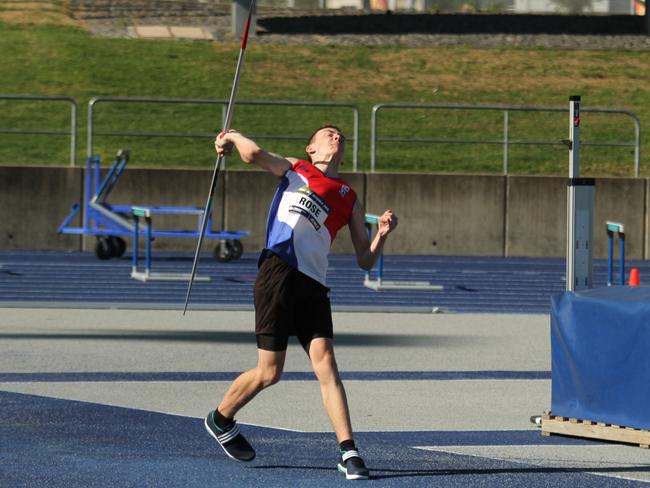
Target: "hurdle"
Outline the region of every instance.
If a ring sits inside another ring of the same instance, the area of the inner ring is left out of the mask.
[[[376,291],[387,290],[402,290],[429,291],[433,290],[440,291],[445,288],[441,285],[436,285],[426,281],[406,281],[384,280],[383,277],[383,252],[378,256],[377,265],[376,279],[372,280],[370,271],[365,272],[364,286]],[[372,214],[365,214],[365,220],[369,241],[372,237],[372,225],[378,225],[380,216]]]
[[[151,271],[151,254],[152,230],[152,221],[151,216],[152,212],[150,208],[142,207],[132,207],[133,223],[133,248],[131,278],[144,282],[151,280],[154,281],[188,281],[191,275],[188,273],[155,273]],[[146,228],[145,237],[146,241],[145,248],[145,267],[144,271],[138,271],[139,251],[140,217],[144,217]],[[198,281],[210,281],[210,277],[205,277],[195,276],[194,279]]]
[[[619,285],[625,285],[625,236],[624,225],[621,223],[607,221],[606,224],[606,230],[608,238],[608,271],[607,286],[612,286],[613,282],[613,248],[614,234],[618,235],[619,241],[619,264],[620,278]]]
[[[120,149],[117,154],[115,161],[103,179],[101,179],[101,164],[99,156],[88,157],[85,174],[84,194],[83,201],[74,203],[70,213],[59,227],[57,232],[66,234],[95,235],[98,239],[95,249],[96,256],[101,259],[108,259],[112,257],[121,257],[127,248],[123,237],[132,235],[134,231],[134,224],[131,218],[133,207],[149,209],[151,214],[161,214],[196,217],[198,220],[196,229],[187,230],[175,229],[152,229],[152,238],[195,238],[199,233],[203,215],[203,209],[198,207],[178,206],[115,204],[108,203],[107,199],[125,170],[130,156],[130,150]],[[234,231],[213,229],[212,212],[207,218],[206,238],[218,240],[212,256],[219,262],[228,262],[233,259],[238,259],[243,252],[241,238],[249,236],[249,231],[240,230]],[[74,227],[70,225],[74,218],[83,212],[83,227]]]

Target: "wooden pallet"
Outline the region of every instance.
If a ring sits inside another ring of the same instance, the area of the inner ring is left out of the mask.
[[[550,413],[543,413],[541,423],[542,435],[547,436],[554,434],[597,439],[638,445],[639,447],[648,449],[650,446],[650,431],[628,427],[587,420],[577,419],[559,416],[555,416]]]

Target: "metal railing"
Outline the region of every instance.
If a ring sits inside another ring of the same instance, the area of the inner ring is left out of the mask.
[[[167,132],[103,131],[96,130],[94,118],[96,104],[109,102],[122,103],[180,104],[215,105],[222,105],[222,120],[224,120],[228,99],[196,99],[174,98],[134,98],[112,97],[95,97],[89,101],[88,111],[87,153],[89,157],[93,155],[94,136],[102,136],[117,137],[121,136],[142,137],[156,137],[199,138],[214,137],[215,133]],[[352,111],[353,123],[353,136],[346,138],[353,142],[353,170],[357,171],[358,166],[359,138],[359,111],[356,105],[348,103],[326,102],[286,101],[238,100],[235,105],[304,107],[317,107],[348,108]],[[257,134],[249,134],[252,139],[284,140],[305,140],[305,136]]]
[[[64,96],[43,96],[21,95],[8,95],[0,94],[0,100],[31,101],[40,101],[48,103],[55,102],[67,102],[70,106],[70,128],[68,131],[53,129],[33,129],[11,128],[4,128],[0,127],[0,134],[29,135],[60,136],[70,136],[70,157],[69,162],[70,166],[75,166],[76,162],[77,132],[77,106],[76,101],[72,98]]]
[[[478,144],[503,145],[503,174],[508,174],[509,156],[509,146],[514,145],[561,145],[567,143],[563,140],[532,140],[510,139],[509,135],[510,123],[509,116],[511,112],[564,112],[568,113],[568,108],[555,108],[527,106],[486,105],[448,104],[385,103],[374,105],[372,110],[371,125],[371,172],[376,170],[377,142],[437,143],[444,144]],[[378,137],[378,115],[380,111],[389,109],[421,109],[444,110],[499,111],[503,111],[503,139],[468,139],[387,137]],[[630,111],[622,109],[596,108],[582,107],[581,112],[619,114],[627,116],[632,119],[635,127],[635,142],[605,141],[582,141],[582,146],[634,147],[634,173],[637,178],[640,174],[640,151],[641,139],[640,122],[637,116]]]
[[[486,144],[503,146],[503,173],[508,175],[509,157],[509,147],[515,145],[560,145],[566,143],[562,140],[526,140],[510,138],[510,112],[567,112],[567,108],[555,108],[528,106],[487,105],[386,103],[373,106],[371,120],[371,172],[376,170],[378,142],[432,143],[447,144]],[[398,137],[378,137],[378,112],[390,109],[468,110],[473,111],[501,111],[503,115],[503,137],[499,139],[465,139]],[[222,106],[222,120],[229,100],[222,99],[146,98],[96,97],[89,101],[88,111],[87,154],[92,156],[94,136],[166,137],[197,138],[214,137],[214,133],[168,132],[98,131],[95,126],[94,113],[96,104],[109,102],[124,103],[178,104],[209,104]],[[67,102],[70,106],[70,130],[46,129],[0,128],[0,134],[59,136],[70,136],[70,166],[76,165],[77,133],[77,104],[73,98],[62,96],[0,95],[0,100],[59,102]],[[353,143],[353,170],[358,171],[359,137],[359,111],[356,105],[348,103],[326,102],[241,100],[237,105],[267,106],[348,108],[352,111],[353,123],[353,135],[347,139]],[[634,142],[608,141],[583,141],[582,146],[634,147],[634,174],[637,178],[640,174],[640,160],[641,132],[639,119],[633,112],[622,109],[596,108],[583,107],[582,112],[617,114],[628,116],[634,123]],[[254,139],[304,140],[304,136],[250,134]]]

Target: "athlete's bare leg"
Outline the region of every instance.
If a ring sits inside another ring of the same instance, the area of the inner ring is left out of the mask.
[[[346,393],[339,374],[334,354],[333,345],[331,339],[323,338],[315,338],[309,345],[309,355],[315,373],[319,382],[324,406],[330,419],[338,441],[351,440],[353,437]]]
[[[256,367],[241,374],[230,386],[218,408],[219,412],[224,416],[228,418],[233,418],[237,412],[265,388],[277,383],[280,379],[284,365],[286,356],[286,351],[269,351],[258,348],[258,363]]]

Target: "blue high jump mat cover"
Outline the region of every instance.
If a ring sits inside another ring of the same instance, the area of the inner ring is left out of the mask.
[[[551,298],[552,410],[553,415],[650,430],[650,326],[650,288],[640,287],[615,286],[576,292],[564,292]]]

